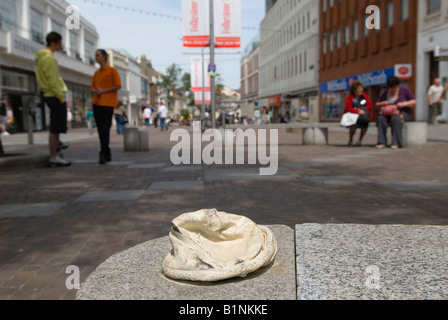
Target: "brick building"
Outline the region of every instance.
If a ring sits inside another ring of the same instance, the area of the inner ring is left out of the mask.
[[[358,79],[363,82],[372,101],[376,101],[382,90],[386,88],[386,83],[388,78],[395,75],[402,79],[402,86],[409,87],[415,94],[416,86],[416,79],[415,75],[417,47],[417,1],[411,0],[320,0],[320,92],[320,121],[338,121],[340,116],[344,109],[345,99],[348,94],[351,81]],[[371,29],[366,27],[366,20],[374,16],[366,12],[366,8],[371,5],[379,7],[380,29]]]

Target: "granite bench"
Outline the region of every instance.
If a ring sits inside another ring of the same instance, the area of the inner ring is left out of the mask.
[[[295,122],[297,123],[275,124],[246,125],[226,125],[226,129],[243,129],[241,130],[252,129],[302,129],[302,141],[303,145],[328,145],[328,141],[329,129],[332,125],[324,123],[315,123]]]
[[[244,278],[231,279],[215,283],[199,283],[176,281],[166,278],[161,271],[163,258],[172,248],[168,237],[152,240],[112,256],[91,273],[76,294],[76,299],[83,300],[284,300],[448,300],[448,227],[440,226],[370,225],[340,224],[304,224],[296,226],[294,230],[286,226],[268,226],[274,233],[278,242],[278,254],[272,264],[253,273]]]

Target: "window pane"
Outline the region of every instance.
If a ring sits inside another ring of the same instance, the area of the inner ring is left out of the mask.
[[[44,43],[44,37],[43,32],[44,34],[43,27],[43,15],[33,9],[30,10],[31,22],[31,39],[36,42],[40,43]]]
[[[428,0],[428,14],[431,14],[439,12],[441,9],[441,0]]]
[[[391,2],[387,4],[387,27],[390,27],[394,25],[394,4],[395,3]]]
[[[359,30],[358,32],[359,27],[358,25],[358,21],[354,21],[353,26],[353,41],[357,41],[358,40]]]
[[[63,29],[61,25],[53,21],[51,22],[51,26],[52,30],[51,31],[59,33],[61,35],[63,35]]]
[[[0,1],[0,28],[5,31],[13,31],[17,30],[17,15],[16,0],[4,0]]]
[[[402,13],[401,11],[402,18],[401,16],[402,21],[405,21],[409,19],[409,9],[410,11],[409,4],[409,0],[403,0],[401,1],[402,7]]]
[[[70,32],[70,48],[71,56],[72,58],[76,58],[79,54],[78,49],[78,37],[76,33]]]

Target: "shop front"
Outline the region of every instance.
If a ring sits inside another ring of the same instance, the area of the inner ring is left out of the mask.
[[[42,131],[48,129],[50,122],[50,114],[48,108],[44,103],[39,89],[36,82],[34,60],[37,52],[45,47],[31,40],[24,39],[14,34],[0,31],[0,88],[1,96],[6,98],[13,112],[14,120],[14,126],[17,132],[23,132],[28,131],[28,124],[32,122],[32,131]],[[54,53],[60,68],[60,74],[69,89],[66,95],[67,106],[73,116],[72,126],[86,126],[85,117],[86,113],[92,110],[91,102],[92,98],[90,87],[91,79],[95,70],[95,67],[71,58],[62,53]]]
[[[71,123],[72,127],[86,127],[86,115],[89,111],[93,112],[92,101],[92,95],[90,87],[88,86],[66,81],[67,88],[69,90],[66,95],[67,108],[72,114],[73,119]]]
[[[318,97],[318,90],[304,91],[300,91],[294,92],[285,96],[284,98],[286,101],[290,100],[290,103],[286,110],[290,112],[291,119],[297,121],[307,121],[318,122],[318,118],[313,118],[314,114],[318,115],[316,101]],[[300,117],[301,111],[299,110],[306,110],[307,110],[305,119]]]
[[[1,69],[1,76],[2,96],[5,97],[13,113],[14,121],[14,126],[16,131],[24,131],[28,130],[28,123],[32,123],[33,129],[37,131],[45,129],[45,111],[40,102],[40,97],[37,88],[35,78],[33,73],[2,66]],[[32,121],[28,121],[28,114]]]
[[[374,104],[383,90],[387,88],[387,82],[390,77],[397,76],[403,80],[401,86],[405,87],[409,87],[409,82],[412,78],[412,67],[408,69],[405,78],[402,73],[405,67],[411,65],[399,65],[371,72],[333,80],[326,82],[320,84],[320,122],[338,122],[345,108],[345,102],[346,98],[350,93],[350,87],[354,80],[362,82],[365,88],[365,91],[369,96]],[[375,109],[374,112],[374,119],[376,119],[378,115]]]
[[[268,104],[270,117],[271,123],[279,123],[280,121],[281,112],[280,108],[282,107],[282,95],[276,95],[268,98]]]

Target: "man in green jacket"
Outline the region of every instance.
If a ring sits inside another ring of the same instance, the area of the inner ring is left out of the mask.
[[[53,53],[62,50],[62,36],[55,32],[51,32],[46,37],[47,44],[46,48],[37,52],[35,59],[35,70],[37,83],[44,97],[44,101],[48,106],[50,110],[50,135],[49,140],[50,156],[49,163],[51,167],[66,166],[70,166],[71,162],[61,158],[58,154],[62,149],[66,149],[69,145],[60,141],[60,134],[65,134],[67,131],[67,108],[65,98],[65,94],[68,90],[64,82],[59,74],[59,67]]]

